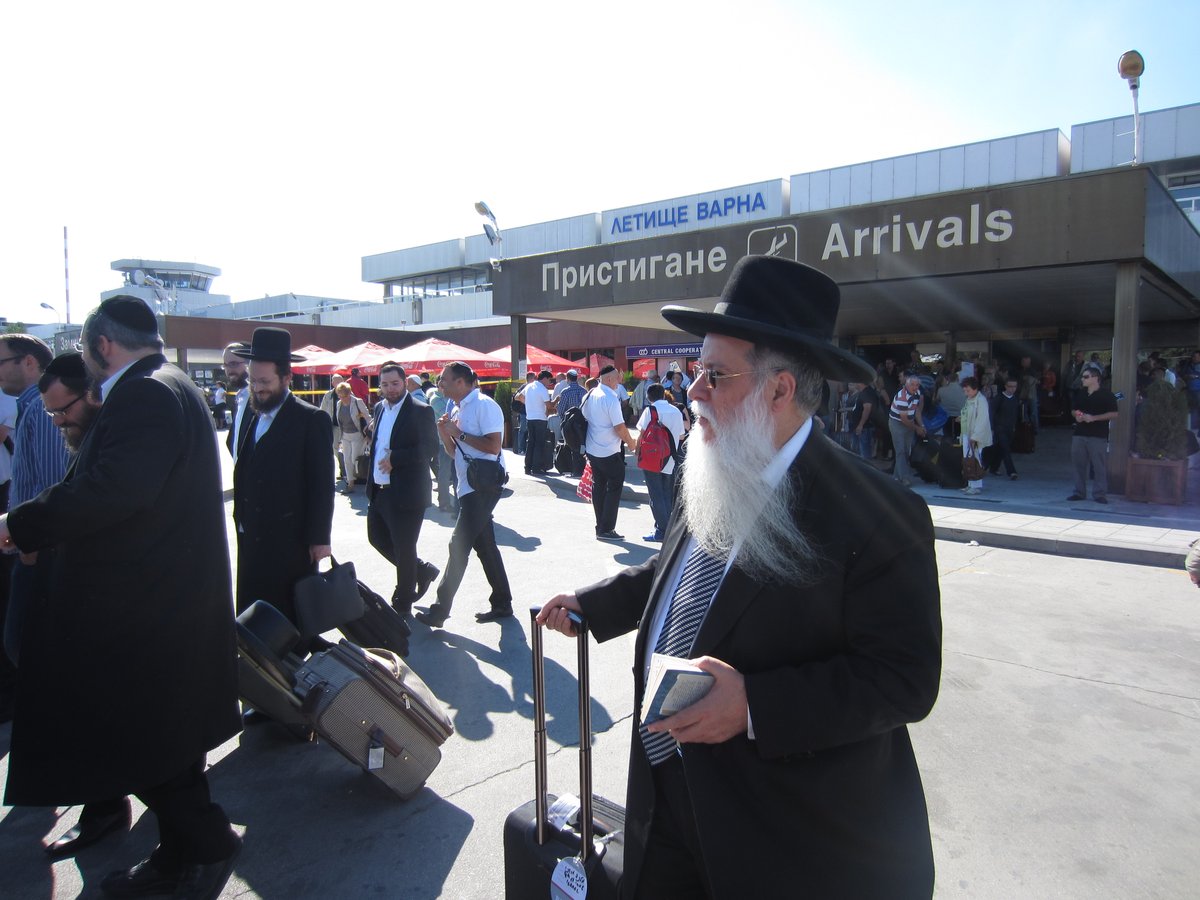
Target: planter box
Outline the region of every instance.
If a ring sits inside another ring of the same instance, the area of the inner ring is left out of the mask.
[[[1128,462],[1125,495],[1127,500],[1160,504],[1180,505],[1186,496],[1187,472],[1187,460],[1162,460],[1131,457]]]

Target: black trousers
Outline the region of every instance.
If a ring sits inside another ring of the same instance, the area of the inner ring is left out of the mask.
[[[548,436],[548,429],[546,420],[537,420],[530,418],[528,422],[528,434],[525,457],[525,470],[526,474],[550,468]]]
[[[137,797],[155,814],[159,829],[159,845],[151,856],[155,868],[167,873],[173,873],[185,865],[214,863],[227,858],[236,850],[237,842],[227,817],[221,807],[211,802],[203,756],[182,772],[163,783],[135,792]]]
[[[635,895],[638,900],[654,900],[665,897],[702,899],[712,897],[682,761],[676,754],[669,759],[653,769],[655,804],[649,837]]]
[[[396,568],[396,584],[394,601],[397,606],[410,606],[415,601],[417,569],[422,563],[417,554],[417,544],[424,516],[424,507],[416,508],[397,504],[398,493],[390,486],[379,486],[368,508],[367,531],[369,543]]]
[[[1011,475],[1016,471],[1011,454],[1011,450],[1015,434],[1015,429],[997,428],[994,434],[992,465],[990,471],[994,474],[998,474],[1001,464],[1005,467],[1006,474]]]
[[[459,498],[459,512],[449,546],[449,558],[437,590],[437,600],[432,608],[437,615],[448,616],[456,593],[461,583],[472,549],[479,558],[491,589],[489,604],[492,610],[511,609],[512,595],[503,560],[495,540],[492,513],[500,497],[499,492],[486,492],[472,491]]]
[[[593,492],[592,501],[596,523],[596,534],[614,531],[624,482],[625,464],[623,451],[619,451],[608,457],[587,456],[592,468],[593,480]]]

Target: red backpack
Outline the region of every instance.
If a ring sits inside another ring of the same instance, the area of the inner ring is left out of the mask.
[[[637,452],[637,466],[644,470],[661,473],[667,464],[676,454],[674,438],[669,429],[660,421],[656,410],[652,405],[648,407],[650,414],[650,420],[640,437]]]

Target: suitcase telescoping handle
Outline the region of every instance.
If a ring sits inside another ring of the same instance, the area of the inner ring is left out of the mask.
[[[593,852],[592,839],[593,825],[589,667],[587,637],[588,631],[585,619],[577,613],[569,612],[568,616],[575,628],[577,637],[580,758],[579,762],[580,834],[581,841],[580,860],[585,863]],[[535,727],[535,789],[536,837],[539,845],[545,844],[547,825],[547,763],[545,689],[543,628],[535,622],[541,607],[532,607],[531,612]]]

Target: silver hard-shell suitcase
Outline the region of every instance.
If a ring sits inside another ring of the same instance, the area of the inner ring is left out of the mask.
[[[420,678],[395,653],[380,649],[365,650],[345,641],[329,650],[312,656],[296,673],[295,691],[302,701],[302,709],[318,735],[405,800],[416,794],[442,759],[439,747],[453,732],[453,727],[444,709]]]

